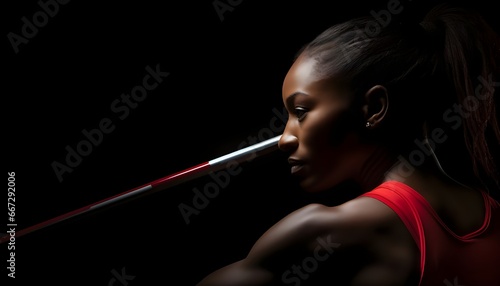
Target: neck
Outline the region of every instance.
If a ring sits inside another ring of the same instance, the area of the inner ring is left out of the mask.
[[[369,152],[369,154],[365,162],[361,168],[359,172],[357,172],[358,176],[355,180],[360,186],[364,193],[371,190],[380,184],[386,179],[387,173],[394,165],[397,161],[397,157],[391,151],[384,147],[378,146],[373,146]]]
[[[435,158],[432,156],[425,156],[422,162],[415,162],[412,164],[407,153],[403,155],[398,156],[396,161],[392,167],[387,172],[384,181],[393,180],[399,181],[405,183],[415,182],[419,180],[429,180],[429,178],[434,178],[444,183],[451,185],[469,188],[466,181],[461,182],[459,177],[454,177],[446,172],[447,170],[440,166],[439,158]]]

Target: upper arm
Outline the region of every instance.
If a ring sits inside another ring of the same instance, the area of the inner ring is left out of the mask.
[[[261,236],[255,243],[245,258],[239,261],[221,268],[204,278],[198,285],[274,285],[276,281],[283,280],[286,273],[287,268],[291,266],[294,259],[310,252],[309,249],[314,249],[319,245],[324,244],[324,247],[334,247],[338,244],[331,244],[331,238],[326,238],[322,241],[322,236],[326,236],[324,231],[332,229],[326,226],[325,211],[333,209],[317,204],[311,204],[291,213],[274,225]],[[316,255],[321,258],[325,255],[322,251],[316,250]],[[329,224],[335,218],[332,214],[329,219]],[[333,251],[329,249],[323,251]]]
[[[407,243],[412,243],[411,235],[404,233],[404,227],[397,216],[385,205],[370,198],[360,198],[336,207],[328,207],[317,204],[311,204],[292,213],[274,225],[259,238],[244,259],[215,271],[204,279],[198,286],[207,285],[274,285],[278,284],[299,285],[305,281],[326,279],[333,284],[352,282],[356,285],[366,285],[367,280],[372,285],[383,285],[382,283],[391,281],[388,285],[404,285],[416,262],[414,261],[415,249],[406,247]],[[393,235],[403,228],[403,236]],[[407,253],[401,254],[401,249],[406,249]],[[405,269],[401,269],[401,265],[405,265]]]
[[[248,260],[244,259],[223,267],[213,272],[197,284],[197,286],[223,286],[264,285],[273,285],[272,282],[274,278],[273,274],[269,271],[262,267],[260,267],[251,263]]]

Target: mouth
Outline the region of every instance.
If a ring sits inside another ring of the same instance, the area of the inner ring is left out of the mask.
[[[292,175],[296,175],[299,174],[300,171],[303,170],[304,166],[304,162],[303,161],[292,158],[290,158],[289,157],[288,162],[291,166],[291,173]]]

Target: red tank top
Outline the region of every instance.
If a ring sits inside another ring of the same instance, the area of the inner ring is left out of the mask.
[[[422,195],[404,183],[393,181],[383,183],[373,190],[361,195],[379,200],[395,211],[407,227],[420,250],[420,286],[490,286],[500,285],[500,203],[496,201],[486,193],[482,192],[484,200],[485,215],[482,227],[468,234],[460,236],[449,229]]]

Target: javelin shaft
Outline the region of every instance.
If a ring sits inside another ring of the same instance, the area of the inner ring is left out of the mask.
[[[19,237],[27,234],[36,231],[77,216],[108,206],[113,205],[128,199],[148,194],[168,188],[203,176],[213,172],[221,170],[227,167],[229,163],[242,163],[269,153],[276,150],[278,146],[278,142],[281,135],[275,137],[230,153],[214,159],[191,167],[175,173],[156,180],[94,203],[77,209],[21,230],[16,232],[14,236]],[[5,235],[0,238],[0,243],[8,242],[11,235]]]

